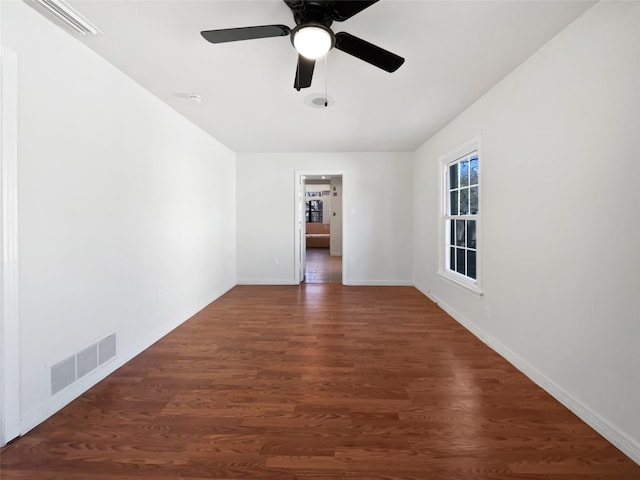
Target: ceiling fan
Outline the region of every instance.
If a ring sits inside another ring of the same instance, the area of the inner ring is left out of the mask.
[[[293,29],[281,24],[202,31],[201,35],[210,43],[223,43],[244,40],[274,37],[291,35],[291,41],[298,54],[298,60],[294,84],[295,90],[310,87],[316,60],[330,51],[333,47],[388,72],[395,72],[404,62],[404,58],[345,32],[334,33],[330,27],[334,21],[341,22],[347,20],[377,2],[378,0],[349,1],[345,0],[284,0],[285,4],[291,9],[296,25]]]

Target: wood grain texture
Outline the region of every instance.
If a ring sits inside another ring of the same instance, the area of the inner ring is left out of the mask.
[[[277,479],[287,480],[320,479],[386,480],[401,479],[471,479],[640,480],[640,468],[412,287],[347,287],[337,284],[308,284],[300,286],[238,286],[32,431],[3,449],[0,462],[2,479],[128,480]]]
[[[342,283],[342,256],[330,256],[330,250],[326,248],[306,248],[306,266],[305,283]]]

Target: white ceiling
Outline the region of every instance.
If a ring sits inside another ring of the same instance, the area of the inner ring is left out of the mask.
[[[243,1],[69,0],[72,5],[105,32],[97,37],[82,37],[82,41],[166,103],[236,152],[247,152],[413,151],[594,3],[590,1],[493,1],[430,1],[382,0],[344,23],[335,22],[332,30],[348,32],[405,57],[405,63],[396,73],[388,73],[334,49],[328,54],[326,81],[329,95],[335,99],[335,105],[325,109],[311,108],[303,101],[308,94],[325,92],[324,60],[317,63],[312,87],[296,92],[293,87],[297,56],[287,36],[214,45],[200,37],[201,30],[282,23],[294,27],[291,11],[281,0]],[[191,92],[203,97],[198,105],[187,98]]]

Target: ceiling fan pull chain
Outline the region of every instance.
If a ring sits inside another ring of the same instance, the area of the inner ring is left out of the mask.
[[[328,75],[327,70],[328,61],[327,59],[328,55],[325,55],[325,86],[324,105],[326,107],[328,107],[328,100],[327,79]]]

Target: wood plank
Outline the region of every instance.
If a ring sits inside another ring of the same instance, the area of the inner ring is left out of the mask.
[[[417,291],[409,287],[347,287],[337,284],[304,284],[300,286],[238,286],[22,438],[0,451],[0,473],[2,480],[21,479],[153,480],[254,479],[310,480],[315,479],[390,480],[396,479],[553,480],[626,480],[640,478],[639,467]]]

